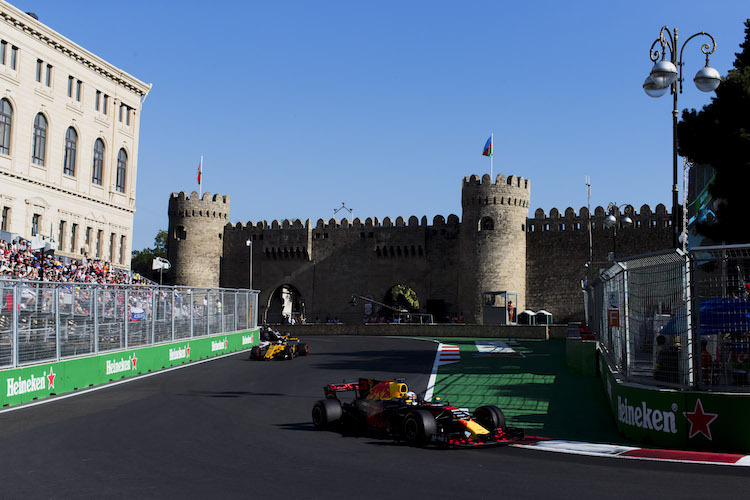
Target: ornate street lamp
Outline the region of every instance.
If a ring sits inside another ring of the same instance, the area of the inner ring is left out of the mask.
[[[633,225],[633,221],[626,213],[628,207],[633,208],[629,205],[624,205],[622,214],[619,212],[621,207],[614,203],[610,203],[607,208],[608,214],[604,220],[604,226],[607,228],[613,228],[613,253],[612,251],[613,261],[616,256],[616,250],[617,228],[618,226],[625,227],[629,227]]]
[[[719,73],[713,68],[709,66],[709,55],[715,51],[716,47],[715,39],[709,33],[701,32],[692,35],[679,47],[677,29],[673,29],[673,35],[667,25],[661,28],[659,37],[654,41],[650,49],[650,59],[655,63],[649,75],[643,85],[644,91],[651,97],[661,97],[669,89],[673,97],[673,176],[672,211],[673,247],[678,248],[678,237],[681,231],[678,217],[677,144],[677,122],[678,118],[677,93],[682,93],[683,85],[683,53],[685,45],[692,39],[698,36],[707,36],[712,44],[705,43],[701,46],[701,50],[706,57],[706,65],[694,76],[694,82],[697,88],[704,92],[711,92],[717,88],[721,80]],[[661,51],[655,49],[657,43],[661,44]],[[668,48],[670,55],[669,60],[665,56]]]

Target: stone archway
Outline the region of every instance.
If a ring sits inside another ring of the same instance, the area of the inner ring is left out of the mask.
[[[305,306],[303,296],[296,287],[290,284],[283,284],[278,287],[269,295],[264,316],[264,322],[272,324],[280,324],[293,322],[300,323],[305,321]]]

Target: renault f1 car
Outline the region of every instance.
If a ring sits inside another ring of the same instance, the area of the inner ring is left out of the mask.
[[[497,406],[482,406],[475,409],[473,414],[449,404],[427,402],[409,390],[403,380],[388,381],[360,378],[358,383],[330,384],[324,387],[325,399],[317,401],[312,410],[312,420],[316,429],[349,428],[363,430],[418,446],[432,445],[451,448],[505,445],[521,440],[524,436],[523,430],[507,426],[503,412]],[[338,396],[343,393],[353,393],[353,401],[343,403]]]
[[[260,327],[260,334],[259,345],[251,348],[250,355],[250,359],[265,360],[291,359],[297,356],[308,356],[308,345],[304,343],[300,343],[299,339],[291,337],[287,334],[283,334],[267,326]]]

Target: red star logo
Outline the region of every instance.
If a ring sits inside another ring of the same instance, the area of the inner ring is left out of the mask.
[[[134,353],[132,359],[131,357],[132,366],[131,370],[136,370],[137,368],[137,358]]]
[[[228,345],[228,340],[225,338],[224,342],[225,346],[226,349]]]
[[[190,355],[190,350],[189,343],[186,347],[186,356],[189,357]]]
[[[690,423],[689,439],[700,433],[710,440],[712,440],[711,432],[709,426],[718,416],[719,414],[705,413],[700,399],[697,399],[696,405],[693,412],[683,412],[684,415]]]
[[[50,371],[48,375],[47,374],[48,382],[48,389],[55,389],[54,380],[56,376],[56,375],[53,371],[53,367],[50,367]]]

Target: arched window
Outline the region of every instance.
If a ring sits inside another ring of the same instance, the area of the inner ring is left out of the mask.
[[[488,230],[494,230],[494,222],[492,218],[490,217],[485,217],[481,219],[480,231],[481,230],[483,231]]]
[[[12,121],[12,108],[8,100],[2,99],[0,102],[0,153],[6,154],[10,154],[11,125]]]
[[[46,145],[47,125],[47,121],[43,114],[39,112],[34,121],[32,156],[32,163],[42,166],[44,166]]]
[[[125,193],[125,184],[127,164],[127,155],[124,149],[121,149],[119,152],[117,161],[116,182],[116,189],[118,192]]]
[[[99,185],[102,185],[103,162],[104,160],[104,144],[102,140],[98,138],[95,142],[93,152],[92,177],[92,183]]]
[[[64,164],[63,173],[67,175],[74,176],[75,174],[76,149],[77,145],[77,133],[73,127],[69,127],[66,133],[65,140],[65,145]]]

